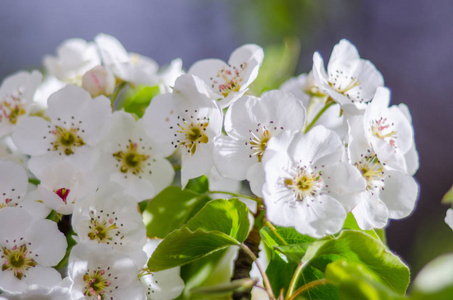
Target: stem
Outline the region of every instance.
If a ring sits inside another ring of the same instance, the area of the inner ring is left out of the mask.
[[[309,260],[304,262],[299,263],[299,264],[292,278],[289,286],[288,291],[286,298],[289,299],[287,298],[291,299],[294,293],[298,280],[304,269],[309,263]]]
[[[40,184],[40,180],[38,179],[33,178],[29,178],[28,181],[30,183],[36,186]]]
[[[277,231],[275,227],[265,218],[264,218],[263,222],[265,226],[269,228],[275,235],[279,240],[280,243],[278,244],[287,245],[287,243],[280,235]]]
[[[266,291],[270,298],[271,299],[275,299],[275,297],[272,290],[270,282],[264,270],[260,264],[257,260],[257,258],[253,252],[244,244],[241,243],[239,246],[245,253],[249,255],[256,264],[261,275],[262,275],[265,288]]]
[[[329,280],[325,278],[321,278],[323,279],[316,280],[308,283],[296,290],[294,294],[290,297],[286,299],[289,300],[294,300],[298,295],[307,290],[311,288],[319,285],[326,284],[330,281]]]
[[[329,97],[326,102],[324,106],[318,113],[310,123],[310,124],[307,125],[304,131],[304,133],[307,133],[314,125],[326,110],[330,107],[336,103],[337,102],[334,102],[332,98]]]
[[[246,198],[255,201],[257,201],[257,199],[253,197],[247,195],[234,193],[233,192],[221,191],[209,191],[206,193],[213,194],[217,193],[230,195],[232,196]]]

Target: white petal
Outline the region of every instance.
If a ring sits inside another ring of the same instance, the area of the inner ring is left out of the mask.
[[[144,284],[147,291],[148,299],[157,300],[167,300],[174,299],[181,294],[184,288],[184,282],[180,276],[180,267],[177,267],[166,270],[152,273],[141,278],[142,283]]]
[[[451,208],[447,210],[445,219],[444,219],[447,225],[449,225],[453,230],[453,209]]]
[[[21,152],[30,155],[40,155],[46,153],[46,152],[50,145],[50,141],[43,137],[48,135],[50,123],[42,118],[38,117],[25,117],[20,120],[17,125],[16,129],[13,133],[12,136],[14,143],[18,148]]]
[[[212,155],[213,149],[209,145],[199,144],[194,154],[192,155],[184,151],[182,156],[181,177],[181,185],[184,189],[189,179],[195,178],[200,176],[206,174],[213,165],[213,159]]]
[[[395,171],[387,171],[385,174],[384,183],[385,189],[380,192],[380,198],[386,205],[389,211],[389,218],[398,219],[408,216],[414,208],[418,195],[419,188],[418,185],[412,176]]]
[[[352,212],[359,226],[363,230],[370,230],[374,228],[382,228],[387,225],[389,215],[387,207],[377,196],[371,196],[368,192],[364,192],[362,201],[352,210]]]
[[[246,179],[247,172],[250,167],[259,160],[255,157],[251,157],[249,146],[245,145],[245,142],[233,139],[229,137],[222,136],[215,140],[214,153],[213,151],[214,162],[219,172],[222,176],[236,180],[242,180]]]
[[[334,198],[342,204],[347,212],[351,211],[354,206],[362,199],[360,194],[364,192],[366,188],[366,181],[357,169],[348,163],[339,162],[333,164],[327,165],[323,170],[324,189],[330,194],[328,195]]]
[[[265,180],[265,175],[262,163],[257,162],[248,169],[247,175],[247,179],[250,183],[250,188],[253,193],[259,197],[263,197],[263,195],[262,191]]]

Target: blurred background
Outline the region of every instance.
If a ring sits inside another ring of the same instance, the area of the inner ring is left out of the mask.
[[[453,232],[443,221],[447,207],[439,202],[453,183],[453,102],[453,2],[448,0],[427,1],[423,0],[377,1],[334,0],[190,0],[137,0],[133,1],[89,0],[67,1],[42,0],[38,1],[0,1],[0,79],[21,69],[41,68],[43,55],[54,55],[58,45],[67,38],[76,37],[92,40],[97,33],[104,32],[117,37],[128,51],[139,53],[154,59],[161,65],[169,64],[172,59],[181,57],[186,70],[196,61],[205,58],[218,58],[227,60],[231,52],[242,44],[252,42],[264,46],[266,55],[273,58],[265,73],[275,78],[266,88],[275,88],[289,76],[311,71],[313,52],[319,51],[327,62],[334,45],[342,38],[348,39],[357,47],[362,58],[371,60],[384,77],[385,83],[392,91],[392,104],[406,103],[411,110],[420,160],[420,168],[416,176],[421,189],[417,207],[409,218],[391,222],[387,230],[389,248],[399,254],[410,266],[415,275],[424,264],[441,253],[453,252]],[[261,85],[269,78],[261,78]]]

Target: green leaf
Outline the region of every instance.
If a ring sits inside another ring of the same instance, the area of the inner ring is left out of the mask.
[[[441,202],[443,203],[441,204],[449,204],[453,205],[453,186],[452,186],[449,191],[445,194]]]
[[[202,300],[206,299],[225,300],[231,299],[231,293],[225,293],[221,295],[212,295],[193,293],[192,290],[198,287],[208,287],[217,285],[225,282],[229,282],[231,278],[233,270],[232,269],[231,262],[237,254],[237,249],[232,248],[217,251],[205,257],[199,259],[192,263],[181,266],[181,276],[185,283],[185,287],[183,293],[176,299],[181,300]]]
[[[151,237],[157,237],[162,239],[169,233],[176,229],[180,228],[202,208],[207,202],[211,200],[209,197],[191,191],[186,189],[182,191],[180,187],[171,186],[165,189],[149,202],[143,214],[143,218],[147,229],[147,235]]]
[[[275,255],[279,255],[282,259],[287,261],[288,258],[296,262],[299,262],[305,253],[305,251],[310,244],[317,240],[309,236],[298,233],[294,228],[276,227],[272,229],[268,227],[263,227],[260,231],[261,238],[267,247],[270,256]]]
[[[186,264],[208,255],[218,250],[223,249],[229,246],[241,244],[237,240],[221,232],[211,231],[209,232],[199,228],[193,231],[186,227],[171,232],[159,245],[148,262],[148,267],[151,272],[159,271]]]
[[[232,245],[238,245],[246,239],[249,229],[248,210],[246,205],[237,199],[232,199],[228,200],[218,199],[209,202],[183,227],[170,233],[159,245],[148,262],[148,266],[151,271],[157,271],[183,265],[208,255],[214,252]]]
[[[348,214],[344,224],[343,227],[345,229],[359,230],[368,234],[374,238],[383,242],[384,243],[386,243],[385,233],[384,229],[366,230],[361,230],[356,221],[354,215],[350,212]]]
[[[188,183],[185,188],[186,189],[193,191],[197,193],[203,194],[209,191],[209,181],[207,177],[203,175],[197,178],[191,179],[188,182]]]
[[[421,300],[425,299],[448,300],[453,299],[453,254],[449,253],[438,257],[426,265],[418,274],[411,287],[411,299]]]
[[[242,243],[247,237],[250,225],[248,218],[248,210],[246,205],[235,197],[229,200],[219,199],[208,202],[186,225],[189,229],[194,230],[200,228],[209,231],[219,231],[229,236]]]
[[[299,263],[292,261],[286,261],[276,255],[270,262],[266,270],[269,279],[274,293],[275,295],[279,295],[282,288],[285,295],[286,293],[294,273]],[[314,287],[301,294],[297,299],[302,298],[311,300],[318,299],[323,299],[334,300],[338,299],[337,288],[332,285],[319,285],[321,286]],[[323,271],[309,265],[303,271],[297,282],[296,287],[300,287],[312,281],[324,278],[324,274]]]
[[[125,101],[122,106],[126,112],[133,113],[137,115],[140,119],[142,117],[146,109],[150,103],[153,97],[157,96],[160,92],[159,85],[150,87],[146,86],[136,86],[129,89],[126,95]]]
[[[328,240],[323,240],[315,242],[308,248],[302,261],[306,262],[309,261],[311,265],[315,264],[323,265],[330,260],[332,261],[340,258],[345,260],[349,263],[355,263],[360,264],[375,276],[382,283],[398,294],[404,295],[410,280],[410,273],[408,267],[395,255],[388,251],[382,243],[366,234],[359,231],[353,231],[345,230],[336,238]]]
[[[270,259],[270,262],[266,271],[275,295],[279,295],[281,290],[287,291],[294,273],[301,259],[304,255],[306,250],[316,239],[309,236],[298,233],[294,228],[278,227],[272,228],[268,227],[264,227],[259,231]],[[331,300],[338,299],[335,286],[323,285],[311,289],[303,293],[299,298],[304,297],[307,299],[327,299]],[[324,277],[324,272],[314,266],[307,266],[303,271],[296,284],[297,288],[311,281],[320,279]]]
[[[339,259],[329,264],[326,269],[325,273],[326,279],[338,286],[339,295],[340,299],[377,300],[405,299],[405,298],[396,294],[387,286],[379,282],[379,278],[376,278],[376,274],[370,271],[361,264]]]

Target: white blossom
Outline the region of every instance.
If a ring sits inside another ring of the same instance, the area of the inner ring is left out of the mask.
[[[182,149],[181,172],[181,178],[182,186],[185,187],[189,179],[198,177],[207,173],[213,164],[212,154],[214,143],[214,139],[220,134],[222,126],[222,114],[219,108],[215,102],[209,98],[209,94],[206,86],[203,81],[196,77],[191,75],[183,75],[176,81],[173,93],[159,95],[154,98],[145,112],[143,119],[145,130],[149,137],[169,152],[178,148]]]
[[[382,86],[384,82],[381,74],[370,61],[361,59],[356,48],[349,41],[342,39],[333,49],[327,68],[327,73],[324,68],[324,64],[323,60],[317,51],[313,57],[313,74],[315,81],[315,85],[319,88],[321,92],[330,96],[335,102],[339,103],[342,109],[351,114],[357,114],[364,110],[367,104],[374,96],[377,87]]]
[[[305,122],[305,109],[301,102],[290,94],[279,91],[271,91],[263,94],[261,98],[250,96],[245,96],[232,104],[227,111],[225,118],[225,130],[228,136],[222,136],[216,139],[214,154],[215,165],[222,176],[236,180],[243,180],[247,178],[250,182],[252,187],[252,191],[259,196],[264,175],[260,165],[262,157],[270,140],[284,130],[301,130]]]
[[[99,147],[102,151],[101,156],[95,168],[101,182],[112,181],[120,185],[124,190],[124,192],[133,197],[138,201],[152,198],[156,195],[163,189],[172,183],[174,175],[172,164],[162,157],[169,155],[169,153],[161,150],[158,145],[147,136],[144,129],[142,120],[136,121],[132,115],[121,111],[116,111],[113,115],[112,122],[112,126],[110,131],[100,144]]]
[[[47,165],[67,159],[79,167],[89,170],[93,167],[98,158],[98,150],[94,148],[107,132],[110,126],[111,112],[110,101],[102,95],[92,100],[88,92],[76,86],[69,85],[51,95],[48,101],[48,114],[50,121],[37,117],[26,117],[19,122],[13,136],[13,140],[20,151],[31,156],[28,167],[38,178]]]
[[[37,71],[30,72],[32,73],[24,72],[20,72],[10,76],[5,79],[0,87],[0,138],[11,133],[14,129],[18,121],[23,117],[29,114],[33,103],[33,97],[42,79],[41,73]]]
[[[394,219],[399,219],[408,216],[412,211],[418,196],[418,185],[412,176],[403,172],[390,168],[383,162],[382,163],[372,145],[368,141],[363,124],[363,116],[354,116],[348,120],[349,128],[348,154],[350,163],[358,169],[366,181],[366,190],[360,195],[361,199],[357,205],[352,211],[360,228],[364,229],[381,228],[387,224],[389,218]]]
[[[253,44],[246,44],[236,49],[231,55],[227,63],[217,59],[206,59],[198,61],[189,69],[188,74],[195,75],[199,77],[210,87],[210,91],[213,99],[219,101],[219,105],[223,108],[227,107],[234,101],[243,95],[247,91],[249,86],[256,78],[264,57],[264,53],[261,47]]]
[[[47,55],[44,59],[44,64],[47,70],[54,76],[63,82],[80,86],[82,82],[82,76],[89,70],[101,63],[96,47],[93,42],[88,42],[82,39],[76,38],[65,40],[57,49],[57,57]]]
[[[105,34],[100,34],[95,37],[95,41],[100,51],[104,66],[109,69],[119,78],[133,84],[151,86],[157,84],[157,76],[158,64],[150,58],[134,53],[128,53],[121,43],[113,36]]]
[[[140,283],[138,279],[138,274],[139,270],[135,263],[128,256],[116,252],[107,245],[82,243],[73,247],[69,259],[68,274],[71,281],[70,290],[73,300],[84,299],[88,300],[111,299],[130,299],[139,300],[146,299],[144,288]]]
[[[73,238],[80,243],[84,243],[105,244],[115,250],[131,257],[140,268],[145,263],[146,257],[142,249],[146,241],[146,230],[135,199],[124,194],[118,186],[111,183],[101,187],[92,195],[76,203],[72,219],[72,225],[73,229],[78,235]]]
[[[35,284],[39,286],[52,287],[61,282],[61,275],[54,269],[50,266],[55,266],[65,255],[67,244],[65,236],[59,231],[55,222],[43,219],[36,219],[25,209],[14,207],[8,207],[0,210],[0,254],[2,267],[0,273],[0,289],[13,293],[21,292],[27,289],[28,286]]]
[[[358,195],[365,189],[365,181],[357,170],[348,164],[340,161],[343,155],[343,146],[341,141],[335,133],[320,126],[314,128],[306,134],[299,132],[283,132],[268,143],[268,148],[263,157],[263,163],[265,174],[265,183],[263,189],[264,202],[266,206],[266,212],[268,220],[276,225],[294,227],[298,232],[315,237],[320,237],[338,232],[342,228],[346,215],[359,201]]]

